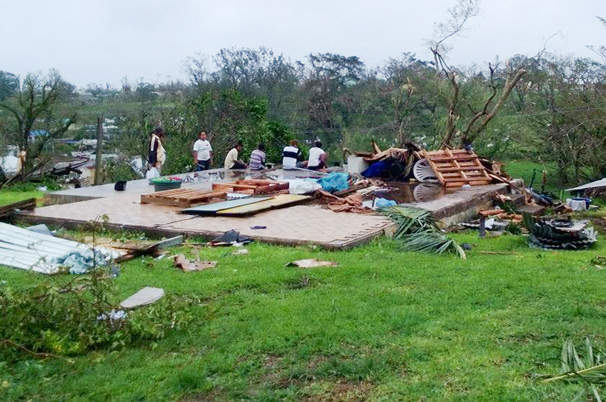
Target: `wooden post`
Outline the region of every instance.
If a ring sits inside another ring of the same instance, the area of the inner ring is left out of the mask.
[[[102,125],[103,121],[103,117],[97,117],[96,126],[96,138],[97,136],[96,153],[95,169],[94,180],[94,185],[98,185],[101,184],[102,160],[102,154],[103,132],[103,127]]]

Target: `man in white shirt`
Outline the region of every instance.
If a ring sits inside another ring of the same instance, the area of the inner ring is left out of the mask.
[[[201,171],[210,169],[212,162],[212,148],[207,138],[207,134],[203,131],[199,133],[199,138],[194,144],[193,149],[194,163],[196,167],[196,171]]]
[[[224,164],[224,169],[246,169],[246,164],[242,161],[238,159],[239,154],[243,151],[243,145],[241,141],[239,141],[234,148],[229,151],[225,159]]]
[[[322,146],[322,142],[318,140],[314,142],[314,147],[310,148],[309,153],[309,160],[307,166],[308,169],[313,170],[320,170],[326,168],[327,155],[325,151],[321,148]]]

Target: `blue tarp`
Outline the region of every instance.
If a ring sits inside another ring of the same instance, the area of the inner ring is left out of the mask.
[[[348,181],[349,173],[338,173],[334,172],[329,174],[318,180],[318,183],[322,186],[323,190],[331,193],[348,189],[349,187]]]

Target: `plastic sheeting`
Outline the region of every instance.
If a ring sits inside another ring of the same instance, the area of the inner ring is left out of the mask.
[[[346,173],[340,173],[334,172],[318,180],[318,182],[322,187],[322,189],[326,191],[331,193],[348,189],[349,187],[348,179],[349,175]]]

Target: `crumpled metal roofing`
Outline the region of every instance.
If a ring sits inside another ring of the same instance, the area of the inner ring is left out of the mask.
[[[98,266],[99,265],[119,256],[118,252],[102,248],[95,248],[94,253],[91,247],[81,243],[34,232],[8,224],[0,223],[0,264],[31,271],[48,274],[56,273],[63,266],[69,266],[72,273],[84,273],[93,267],[93,258]],[[72,258],[78,256],[82,258]]]

